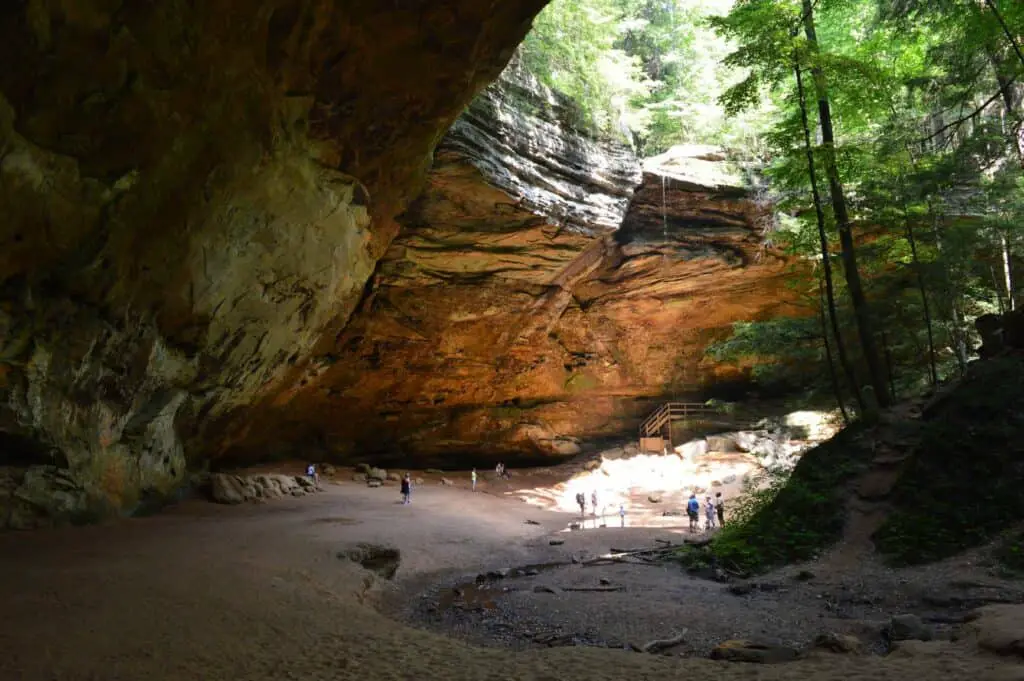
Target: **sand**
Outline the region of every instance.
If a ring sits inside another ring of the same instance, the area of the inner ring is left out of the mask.
[[[560,648],[522,652],[481,648],[402,624],[379,613],[373,605],[387,600],[393,585],[335,554],[363,540],[395,546],[402,550],[399,584],[502,565],[528,563],[568,517],[500,496],[435,485],[417,488],[412,506],[398,506],[396,488],[372,489],[345,483],[316,496],[235,507],[188,501],[161,515],[104,526],[0,535],[0,679],[26,681],[106,681],[340,679],[491,679],[584,680],[694,678],[824,681],[893,680],[926,676],[993,681],[1023,678],[1021,660],[982,655],[971,641],[937,645],[909,656],[884,658],[825,655],[786,665],[756,666],[653,656],[606,649]]]

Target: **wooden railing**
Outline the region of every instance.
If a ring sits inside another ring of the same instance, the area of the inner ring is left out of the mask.
[[[699,403],[668,402],[663,404],[650,415],[640,426],[639,433],[641,438],[656,437],[664,434],[666,426],[670,429],[672,421],[692,419],[702,419],[712,416],[720,419],[723,415],[720,409]]]

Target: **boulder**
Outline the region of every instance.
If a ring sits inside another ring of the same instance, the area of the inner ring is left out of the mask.
[[[697,457],[705,455],[708,451],[708,444],[706,440],[702,439],[688,442],[675,448],[676,453],[684,459],[691,460]]]
[[[395,482],[401,482],[402,477],[399,473],[393,472],[389,472],[386,477],[387,480]]]
[[[452,486],[454,485],[453,481],[443,476],[440,480],[440,484],[443,486]]]
[[[648,496],[648,501],[651,503],[661,503],[662,499],[663,498],[659,495],[655,494],[652,494]]]
[[[800,658],[800,652],[796,649],[768,642],[753,640],[735,639],[722,642],[712,650],[709,656],[713,659],[734,662],[741,662],[767,664],[789,662]]]
[[[366,473],[368,480],[377,480],[382,482],[388,479],[388,472],[384,469],[372,467]]]
[[[352,479],[355,482],[361,482],[365,483],[368,479],[366,473],[358,472],[353,474]]]
[[[238,476],[223,474],[213,474],[211,477],[211,493],[213,501],[224,504],[239,504],[246,501],[246,495],[240,480]]]
[[[20,529],[24,530],[79,521],[92,515],[93,500],[85,489],[71,477],[70,471],[54,466],[44,465],[21,469],[0,470],[0,528]]]
[[[930,628],[922,622],[921,618],[912,614],[900,614],[892,617],[888,627],[886,633],[890,641],[905,641],[910,640],[929,641],[933,638],[933,634]]]
[[[719,452],[725,453],[738,451],[737,445],[733,438],[728,435],[710,435],[705,438],[707,445],[708,451]]]
[[[369,478],[367,481],[367,486],[371,488],[377,488],[382,487],[383,483],[381,479],[373,478]]]
[[[1024,605],[1000,605],[987,606],[974,611],[970,615],[970,620],[965,626],[965,634],[977,643],[978,647],[988,652],[1000,655],[1024,657]]]
[[[832,632],[828,632],[818,636],[812,644],[814,649],[835,653],[848,654],[863,654],[865,651],[865,647],[862,641],[856,636]]]
[[[321,468],[322,474],[326,476],[331,476],[335,475],[337,471],[336,467],[330,464],[324,464]]]
[[[217,473],[210,476],[210,488],[212,500],[218,503],[229,504],[238,504],[249,501],[261,501],[289,496],[300,497],[320,490],[311,480],[303,476],[295,476],[279,474],[237,475],[222,473]]]

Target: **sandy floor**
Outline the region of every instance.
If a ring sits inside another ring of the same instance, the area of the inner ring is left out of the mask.
[[[391,586],[336,554],[362,540],[392,545],[403,551],[397,581],[408,584],[428,576],[521,563],[535,559],[551,534],[565,527],[568,516],[490,494],[472,494],[463,489],[428,485],[416,489],[413,506],[398,506],[396,488],[373,489],[349,484],[328,486],[328,492],[311,498],[279,500],[258,506],[222,507],[200,502],[185,503],[163,515],[109,526],[0,535],[0,679],[26,681],[106,681],[340,679],[526,679],[546,680],[665,679],[699,674],[718,679],[900,680],[927,675],[949,679],[1022,680],[1020,663],[982,655],[969,643],[939,645],[926,654],[897,658],[817,657],[789,665],[760,667],[652,656],[602,649],[560,648],[522,653],[480,648],[391,621],[371,607]]]

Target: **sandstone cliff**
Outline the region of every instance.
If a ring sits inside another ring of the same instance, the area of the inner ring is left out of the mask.
[[[361,306],[337,342],[329,369],[292,396],[285,419],[275,419],[233,455],[244,460],[255,445],[282,440],[319,446],[326,457],[371,455],[384,460],[443,463],[453,453],[479,461],[578,451],[576,437],[623,433],[660,398],[697,391],[737,371],[703,362],[706,344],[727,335],[733,322],[776,314],[790,297],[784,286],[787,262],[761,245],[761,233],[772,212],[753,198],[711,148],[679,148],[641,169],[628,146],[572,130],[566,104],[515,69],[509,69],[457,122],[440,146],[425,191],[400,219],[403,229],[379,264]],[[291,425],[282,435],[281,420]]]
[[[441,0],[382,3],[377,0],[207,0],[201,3],[125,3],[100,0],[6,2],[0,10],[0,307],[0,463],[19,466],[0,480],[0,524],[31,525],[38,511],[82,517],[133,510],[146,495],[165,496],[183,482],[188,459],[201,460],[251,420],[251,405],[271,399],[301,371],[318,371],[309,361],[324,338],[330,343],[359,300],[368,276],[398,229],[392,218],[415,196],[438,139],[478,90],[498,74],[546,0]]]

